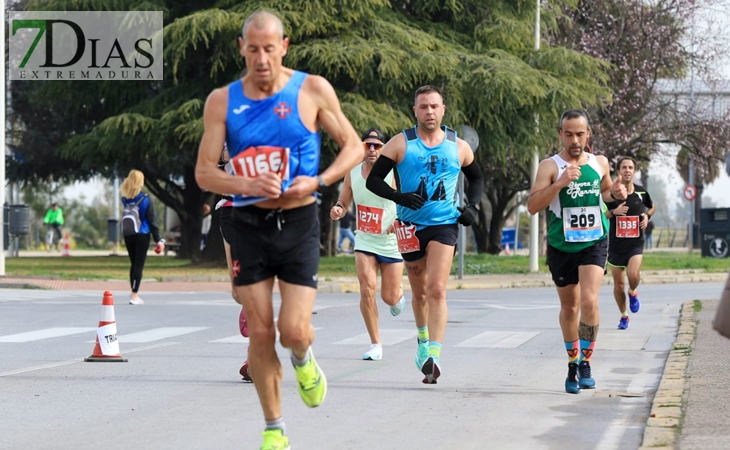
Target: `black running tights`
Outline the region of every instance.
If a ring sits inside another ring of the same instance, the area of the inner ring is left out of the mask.
[[[145,263],[150,242],[150,233],[145,234],[136,234],[127,236],[123,236],[131,264],[130,273],[130,282],[132,292],[137,293],[141,282],[144,265]]]

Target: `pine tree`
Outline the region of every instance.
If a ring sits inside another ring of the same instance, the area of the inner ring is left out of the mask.
[[[243,66],[236,44],[244,18],[254,10],[267,9],[280,14],[292,43],[284,65],[327,77],[338,92],[345,113],[358,131],[375,126],[391,136],[414,123],[412,109],[415,88],[430,83],[443,89],[447,106],[444,123],[459,131],[464,123],[477,130],[482,142],[475,155],[485,174],[485,185],[494,215],[488,225],[483,215],[476,232],[489,237],[489,251],[498,251],[502,223],[512,197],[529,183],[527,164],[536,145],[548,149],[555,138],[552,127],[535,132],[535,113],[546,123],[553,123],[564,108],[597,106],[608,98],[606,63],[568,48],[544,44],[539,52],[533,51],[534,0],[433,0],[393,2],[382,0],[263,0],[243,2],[230,0],[187,2],[167,0],[28,0],[28,9],[57,10],[161,10],[165,12],[164,46],[165,80],[157,82],[119,81],[96,82],[91,90],[88,82],[38,82],[29,97],[34,106],[55,115],[59,124],[55,138],[60,154],[85,174],[123,174],[132,167],[144,171],[148,189],[180,216],[182,228],[181,257],[197,255],[202,204],[206,197],[194,181],[194,163],[202,129],[202,106],[209,91],[235,80]],[[577,0],[552,0],[541,16],[544,27],[553,28]],[[326,254],[333,254],[332,226],[326,215],[322,215],[323,243]],[[326,166],[337,152],[332,139],[323,139],[322,164]],[[334,203],[335,186],[324,193],[322,212]]]

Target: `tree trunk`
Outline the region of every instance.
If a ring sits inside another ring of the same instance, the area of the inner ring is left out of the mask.
[[[320,251],[321,256],[335,256],[337,248],[335,222],[330,218],[329,214],[330,210],[339,197],[339,183],[336,183],[326,188],[320,189],[319,204],[319,216],[321,233],[320,240]]]
[[[501,244],[502,234],[502,230],[505,220],[504,214],[506,203],[500,202],[495,205],[492,205],[492,214],[491,219],[489,222],[489,236],[486,253],[496,255],[500,253],[502,249]]]
[[[201,252],[199,257],[200,261],[206,262],[223,267],[226,267],[224,243],[220,230],[220,210],[217,211],[213,210],[210,230],[208,234],[206,246]],[[213,199],[213,209],[218,200],[220,200],[221,196],[217,195]]]
[[[182,208],[175,209],[180,219],[181,234],[180,239],[180,250],[177,257],[197,260],[200,254],[200,247],[202,216],[203,193],[196,183],[194,172],[194,167],[185,168],[184,177],[184,181],[185,185]]]
[[[489,238],[489,233],[487,229],[487,215],[483,208],[478,213],[479,218],[477,224],[472,225],[472,230],[475,236],[477,243],[476,249],[477,253],[486,253],[488,247],[487,243]]]

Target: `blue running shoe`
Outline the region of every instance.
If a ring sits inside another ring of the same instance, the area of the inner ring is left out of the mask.
[[[584,361],[579,364],[578,368],[578,372],[579,382],[578,384],[580,389],[595,389],[595,381],[592,377],[590,364],[588,361]]]
[[[569,363],[569,368],[568,375],[565,381],[565,389],[567,393],[576,394],[580,393],[579,382],[577,378],[578,364],[576,363]]]
[[[428,358],[429,341],[422,342],[421,340],[417,338],[418,346],[417,353],[415,357],[415,361],[418,371],[422,369],[424,364]]]
[[[633,295],[629,293],[629,303],[630,309],[632,313],[636,313],[640,311],[641,304],[638,297],[638,291],[635,291],[635,295]]]
[[[425,377],[422,381],[425,384],[437,384],[437,380],[441,373],[439,365],[439,359],[429,355],[421,370]]]
[[[630,318],[627,316],[622,316],[620,319],[620,321],[617,328],[623,330],[628,329],[629,325]]]

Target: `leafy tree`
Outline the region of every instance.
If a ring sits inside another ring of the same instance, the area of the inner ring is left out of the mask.
[[[724,148],[730,137],[730,117],[726,114],[719,117],[702,114],[667,93],[663,79],[679,79],[690,78],[693,66],[697,74],[712,74],[712,64],[727,41],[720,37],[728,35],[711,18],[705,21],[708,27],[703,33],[695,32],[694,28],[705,12],[722,3],[715,0],[608,0],[596,1],[582,0],[577,9],[568,13],[570,20],[562,21],[558,33],[552,35],[552,41],[611,63],[609,72],[613,97],[597,107],[590,109],[594,150],[615,162],[619,156],[632,156],[638,163],[638,169],[645,169],[652,154],[662,151],[661,144],[676,144],[694,155],[700,172],[714,164],[718,150]]]
[[[534,132],[534,113],[552,122],[565,107],[597,105],[608,97],[604,63],[579,52],[559,46],[545,45],[540,52],[533,51],[534,2],[525,0],[497,1],[453,0],[392,3],[386,0],[261,0],[242,3],[231,0],[184,2],[168,0],[28,0],[28,9],[61,10],[164,10],[165,81],[157,82],[103,81],[90,84],[76,81],[35,83],[29,96],[32,106],[59,117],[58,141],[62,157],[75,162],[82,173],[111,175],[137,168],[146,174],[146,188],[180,215],[182,232],[181,257],[195,256],[198,252],[202,203],[209,200],[194,181],[194,162],[202,128],[202,107],[208,92],[235,79],[243,66],[235,43],[246,15],[261,8],[279,12],[292,43],[284,64],[329,78],[339,94],[345,114],[359,131],[374,126],[391,135],[414,124],[411,109],[415,88],[426,83],[443,87],[448,110],[444,122],[457,129],[464,123],[476,129],[482,140],[476,157],[486,175],[487,198],[494,213],[488,225],[484,215],[475,231],[490,239],[480,239],[492,253],[498,250],[503,218],[515,193],[525,188],[527,180],[526,162],[537,144],[546,149],[554,139],[554,130]],[[335,200],[337,185],[323,191],[320,218],[323,230],[323,253],[333,254],[334,229],[326,213]],[[552,29],[577,0],[553,0],[541,16],[544,25]],[[333,140],[323,139],[322,164],[327,166],[337,152]],[[220,253],[211,251],[209,257],[221,260]]]

